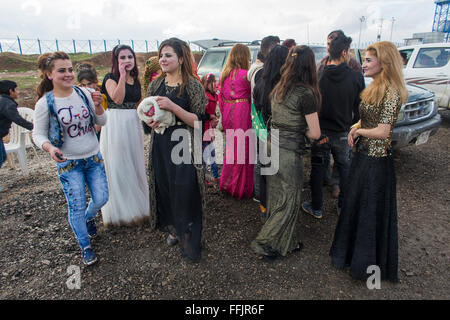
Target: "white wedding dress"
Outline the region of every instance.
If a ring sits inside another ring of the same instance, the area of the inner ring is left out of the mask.
[[[101,209],[102,212],[103,222],[106,227],[113,225],[130,225],[141,224],[150,219],[150,215],[149,192],[145,164],[143,134],[140,122],[137,114],[136,109],[107,109],[107,124],[101,129],[100,146],[100,150],[104,158],[105,168],[109,190],[109,199],[105,206]]]

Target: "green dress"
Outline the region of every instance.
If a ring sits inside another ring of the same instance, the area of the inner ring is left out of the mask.
[[[305,152],[305,134],[307,127],[305,116],[318,111],[316,101],[310,89],[298,85],[288,93],[281,103],[272,100],[272,111],[271,132],[268,141],[269,152],[279,147],[279,164],[277,173],[267,177],[267,193],[268,197],[267,210],[268,218],[256,238],[251,244],[251,249],[258,254],[267,256],[280,255],[284,256],[298,246],[298,239],[296,226],[298,214],[301,209],[301,193],[303,182],[303,163],[302,156]],[[279,138],[275,137],[277,129]]]

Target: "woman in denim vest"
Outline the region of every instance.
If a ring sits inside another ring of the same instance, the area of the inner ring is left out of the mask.
[[[36,102],[33,136],[34,143],[45,151],[49,152],[53,160],[57,162],[58,175],[68,204],[68,213],[69,223],[81,248],[83,264],[90,265],[96,262],[97,258],[91,247],[90,239],[96,236],[97,232],[94,219],[101,208],[107,201],[109,193],[102,156],[99,151],[99,146],[94,125],[104,125],[106,121],[106,115],[101,105],[102,96],[99,92],[90,93],[86,89],[74,87],[74,74],[72,64],[68,55],[64,52],[56,52],[42,55],[38,58],[38,66],[41,72],[42,80],[37,90],[39,100]],[[91,199],[87,208],[86,203],[85,184],[89,188]]]

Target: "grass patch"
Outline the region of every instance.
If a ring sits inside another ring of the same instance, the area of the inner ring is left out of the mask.
[[[32,89],[36,88],[38,84],[39,84],[41,79],[37,76],[30,75],[32,76],[25,76],[13,77],[7,78],[9,77],[1,77],[2,80],[10,80],[16,82],[18,86],[19,90],[24,89]]]

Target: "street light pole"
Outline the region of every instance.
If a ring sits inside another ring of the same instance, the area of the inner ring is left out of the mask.
[[[391,27],[390,40],[392,43],[393,26],[394,26],[395,19],[393,16],[391,21],[392,21]]]
[[[358,44],[358,48],[357,48],[359,51],[360,47],[361,34],[362,30],[362,24],[365,22],[366,18],[367,17],[363,16],[359,18],[360,22],[360,28],[359,35]]]

